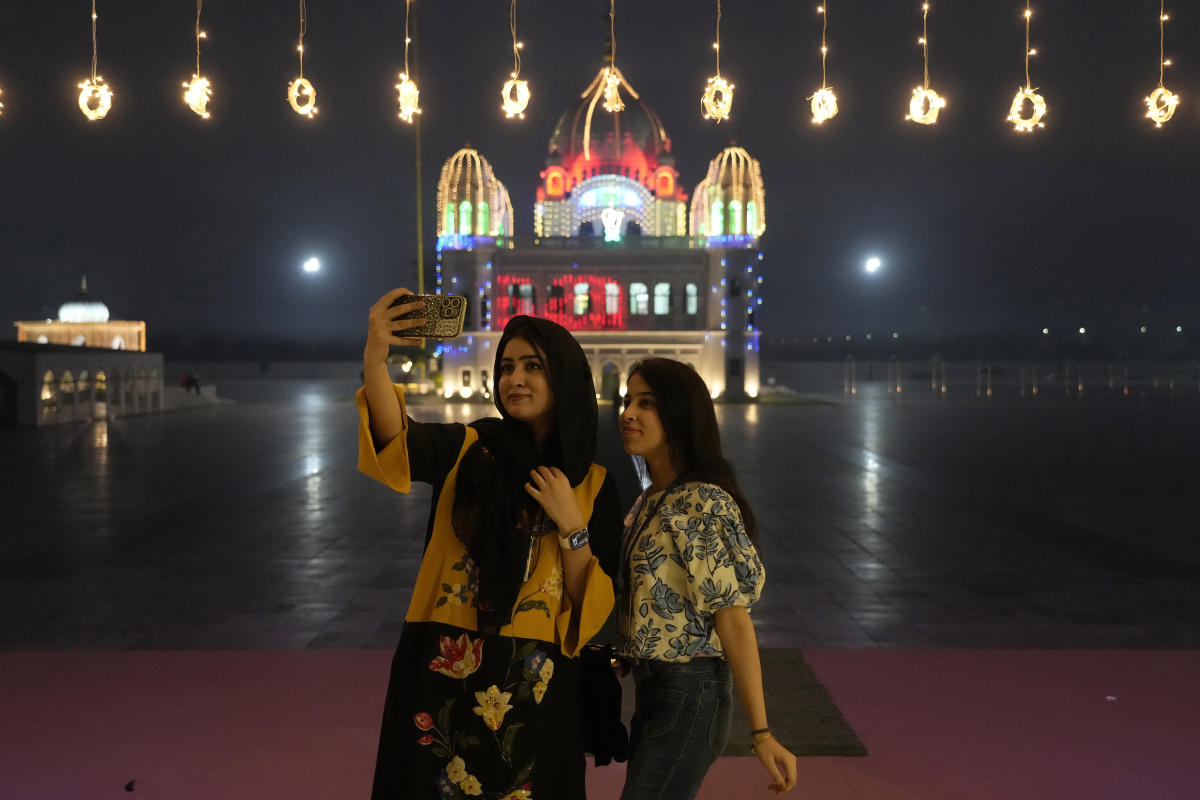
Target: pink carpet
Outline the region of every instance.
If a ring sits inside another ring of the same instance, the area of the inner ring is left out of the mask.
[[[378,720],[390,654],[382,651],[240,651],[236,652],[0,653],[0,799],[19,800],[118,798],[297,800],[358,800],[368,796]],[[802,758],[797,798],[828,800],[1200,800],[1200,651],[955,651],[807,650],[803,653],[869,749],[868,758]],[[766,775],[752,758],[724,758],[712,769],[700,798],[768,797]],[[612,766],[589,771],[589,797],[617,798],[623,769]]]

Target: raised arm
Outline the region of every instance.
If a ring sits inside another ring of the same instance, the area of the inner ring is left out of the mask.
[[[370,308],[368,330],[363,357],[364,391],[370,413],[370,429],[377,448],[381,448],[403,431],[406,418],[393,386],[387,365],[390,346],[421,345],[423,339],[399,336],[402,331],[424,324],[425,318],[399,320],[398,316],[425,307],[423,302],[407,303],[392,307],[394,300],[414,294],[406,288],[396,288],[383,296]]]

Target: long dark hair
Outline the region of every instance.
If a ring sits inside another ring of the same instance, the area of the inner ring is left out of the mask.
[[[713,483],[729,494],[739,507],[747,535],[756,542],[756,518],[741,489],[732,466],[724,456],[711,395],[704,381],[694,369],[687,365],[671,359],[654,357],[639,361],[631,367],[629,377],[640,375],[654,392],[657,410],[667,441],[670,458],[680,480]]]

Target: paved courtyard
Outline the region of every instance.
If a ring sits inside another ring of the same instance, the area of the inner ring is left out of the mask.
[[[754,617],[764,646],[812,648],[1196,648],[1200,640],[1200,399],[1094,397],[1081,400],[892,399],[876,384],[864,384],[852,403],[724,405],[719,410],[725,442],[760,519],[769,585]],[[427,488],[398,496],[356,472],[354,385],[343,381],[264,381],[226,383],[219,388],[233,403],[161,415],[34,431],[0,430],[3,518],[0,529],[0,650],[334,649],[391,648],[398,636],[421,546],[428,504]],[[601,457],[620,474],[625,502],[633,498],[633,471],[618,451],[614,428],[605,425]],[[483,405],[416,405],[411,412],[421,420],[470,419],[488,412]],[[613,420],[610,407],[601,406],[602,424]]]

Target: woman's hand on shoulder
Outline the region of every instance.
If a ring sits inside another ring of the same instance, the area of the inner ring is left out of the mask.
[[[567,476],[557,467],[540,466],[530,472],[531,480],[525,484],[525,489],[538,503],[562,533],[567,534],[585,526],[584,520]]]
[[[384,295],[370,308],[368,331],[364,353],[364,361],[369,363],[386,361],[390,346],[422,345],[424,339],[400,335],[406,330],[423,325],[426,320],[422,317],[400,320],[399,316],[413,311],[417,311],[424,307],[423,301],[394,304],[403,297],[413,295],[412,291],[406,288],[396,288]]]
[[[753,745],[755,754],[771,776],[774,782],[766,787],[778,795],[788,792],[797,784],[797,758],[771,735]]]

